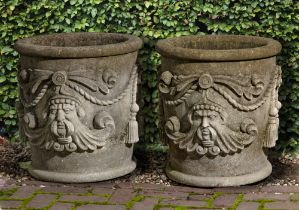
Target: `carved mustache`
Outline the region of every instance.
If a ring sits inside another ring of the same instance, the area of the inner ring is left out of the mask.
[[[61,121],[63,122],[59,122],[55,120],[51,123],[50,128],[51,132],[57,137],[66,137],[70,136],[74,133],[75,129],[73,123],[67,120]]]

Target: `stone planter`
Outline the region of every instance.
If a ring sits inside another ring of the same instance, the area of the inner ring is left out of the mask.
[[[30,142],[32,153],[32,161],[30,172],[36,178],[49,181],[66,182],[88,182],[105,180],[121,176],[131,172],[135,169],[136,163],[132,160],[133,146],[138,140],[138,134],[136,118],[138,107],[136,103],[137,81],[137,69],[135,65],[138,50],[143,42],[138,38],[130,35],[101,33],[64,33],[66,34],[43,35],[17,41],[14,48],[21,54],[20,67],[18,73],[20,102],[17,106],[19,117],[20,137]]]
[[[282,50],[279,42],[267,38],[244,36],[186,36],[164,40],[157,42],[157,50],[162,56],[162,65],[159,75],[160,107],[160,124],[161,138],[170,145],[170,156],[168,165],[166,169],[167,174],[171,179],[188,185],[203,186],[231,186],[252,183],[263,179],[271,173],[272,167],[263,151],[263,147],[273,147],[278,137],[277,135],[279,123],[278,114],[281,105],[278,99],[278,91],[281,81],[281,72],[280,67],[276,65],[276,55]]]

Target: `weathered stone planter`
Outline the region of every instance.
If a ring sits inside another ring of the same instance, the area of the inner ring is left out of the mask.
[[[278,112],[281,106],[278,100],[278,91],[281,81],[281,72],[280,67],[276,65],[276,55],[282,50],[279,42],[267,38],[244,36],[187,36],[159,41],[157,45],[157,50],[162,56],[162,67],[159,73],[160,107],[160,123],[161,137],[170,145],[170,157],[166,172],[171,179],[185,184],[199,186],[231,186],[252,183],[263,179],[271,173],[272,168],[263,151],[263,147],[273,147],[277,139],[278,125],[279,125]]]
[[[21,138],[30,141],[32,152],[32,164],[29,172],[38,179],[61,182],[89,182],[109,179],[124,175],[134,170],[137,163],[132,159],[133,143],[138,142],[138,134],[136,116],[138,109],[136,102],[137,80],[137,69],[135,65],[138,50],[143,42],[138,38],[130,35],[97,33],[67,33],[63,34],[38,36],[17,41],[15,48],[21,55],[20,64],[21,68],[18,73],[20,101],[18,105],[19,121]]]

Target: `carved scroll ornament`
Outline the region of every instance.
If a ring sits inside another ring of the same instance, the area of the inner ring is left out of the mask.
[[[272,76],[270,83],[265,91],[264,88],[264,83],[254,74],[250,77],[245,77],[246,81],[241,83],[238,79],[231,76],[219,75],[211,75],[207,73],[203,73],[198,75],[173,75],[170,71],[166,71],[162,73],[160,80],[159,87],[160,92],[165,96],[166,100],[164,101],[166,105],[173,106],[179,105],[185,101],[194,91],[199,90],[209,90],[211,89],[217,92],[235,108],[241,111],[252,111],[263,105],[271,94],[272,91],[276,83],[277,78],[280,77],[278,73]],[[233,98],[232,95],[235,95],[236,97],[245,99],[248,102],[243,104]],[[252,103],[253,99],[257,99]],[[167,98],[172,98],[168,101]]]
[[[255,110],[261,106],[270,98],[270,106],[267,135],[264,141],[264,146],[269,147],[274,146],[278,137],[277,132],[279,123],[278,118],[278,111],[281,106],[278,100],[278,91],[281,81],[281,74],[280,67],[277,67],[275,73],[270,80],[268,87],[266,89],[263,82],[254,74],[250,77],[245,77],[246,82],[242,82],[235,78],[230,76],[218,75],[212,75],[204,73],[196,75],[174,75],[168,71],[163,72],[160,78],[159,89],[164,98],[159,105],[164,104],[160,109],[164,110],[181,104],[189,99],[196,90],[202,96],[190,109],[186,115],[189,128],[181,132],[181,121],[186,122],[184,119],[180,119],[176,116],[170,116],[164,124],[163,138],[170,140],[180,148],[190,152],[195,152],[200,155],[208,155],[212,156],[237,153],[256,139],[258,133],[258,129],[255,122],[251,118],[246,118],[240,123],[239,128],[230,128],[229,123],[225,122],[227,114],[221,105],[216,103],[215,99],[210,97],[211,92],[216,92],[221,96],[234,108],[240,111],[246,112],[250,112]],[[164,118],[164,115],[159,118]]]
[[[175,115],[169,118],[165,125],[165,131],[168,138],[178,145],[180,149],[184,149],[188,152],[195,152],[201,155],[208,155],[215,156],[221,154],[232,154],[241,150],[247,145],[253,142],[256,138],[258,131],[253,119],[246,118],[240,125],[239,130],[233,130],[227,126],[224,110],[218,105],[213,103],[195,104],[188,114],[188,122],[190,126],[189,132],[180,132],[180,121]]]
[[[27,83],[20,83],[22,88],[20,97],[23,105],[26,107],[32,107],[36,106],[43,97],[47,91],[50,84],[54,85],[58,89],[63,88],[67,86],[84,97],[84,98],[92,103],[99,105],[104,106],[112,105],[120,100],[126,95],[129,90],[129,86],[116,98],[112,100],[104,101],[92,96],[82,88],[79,86],[83,86],[93,92],[101,93],[105,95],[109,94],[109,90],[113,88],[116,82],[117,77],[115,72],[113,71],[104,70],[102,74],[102,81],[95,80],[88,77],[84,76],[86,74],[82,71],[73,71],[69,72],[63,71],[58,71],[54,72],[49,70],[31,69],[25,70],[23,69],[20,74],[21,80],[20,80]],[[25,101],[24,96],[28,96],[24,92],[24,90],[27,90],[30,89],[32,94],[36,96],[31,102]],[[33,75],[30,81],[26,82],[28,79],[28,75]],[[131,79],[132,80],[136,73],[133,73]],[[27,72],[29,70],[30,74]]]
[[[33,76],[28,82],[27,74],[21,71],[20,76],[22,80],[20,94],[23,109],[19,109],[21,131],[25,135],[32,145],[38,146],[45,149],[60,152],[65,151],[70,152],[91,150],[92,151],[104,146],[106,142],[115,132],[115,125],[114,120],[108,112],[104,111],[100,111],[96,113],[93,119],[93,124],[92,128],[87,127],[82,121],[83,117],[86,115],[81,103],[82,98],[94,104],[104,106],[109,106],[116,103],[121,100],[127,95],[131,88],[133,88],[132,95],[136,94],[135,88],[137,79],[137,68],[134,67],[127,86],[123,92],[115,98],[108,100],[101,100],[93,96],[80,86],[82,86],[93,92],[99,92],[103,94],[108,94],[110,89],[114,87],[117,78],[115,72],[111,71],[104,71],[102,75],[102,82],[92,80],[84,76],[80,77],[80,72],[68,72],[62,71],[54,72],[47,70],[29,70]],[[39,125],[34,108],[48,92],[51,95],[45,118],[46,122],[41,125]],[[34,99],[30,102],[24,100],[24,88],[26,91],[29,87]],[[132,115],[131,120],[134,121],[138,108],[131,109]],[[136,105],[136,96],[132,98],[132,106]],[[132,140],[132,144],[138,141],[138,134],[136,138]],[[79,94],[84,97],[78,97]]]
[[[24,116],[24,120],[28,124],[23,126],[24,132],[32,145],[39,146],[48,150],[53,149],[56,151],[64,151],[73,152],[77,150],[94,150],[105,145],[105,141],[115,130],[114,119],[106,112],[99,112],[94,118],[94,127],[99,129],[89,129],[79,120],[84,116],[85,112],[80,106],[80,102],[74,97],[62,95],[57,95],[50,99],[50,110],[48,115],[46,124],[42,127],[29,126],[32,125],[37,125],[36,121],[32,113],[26,113]]]

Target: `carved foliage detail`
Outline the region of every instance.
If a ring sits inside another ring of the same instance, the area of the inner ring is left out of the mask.
[[[206,103],[194,105],[188,114],[188,120],[190,128],[187,132],[182,132],[180,127],[181,125],[180,120],[175,115],[169,118],[165,125],[165,132],[168,138],[178,145],[180,149],[184,149],[188,152],[195,152],[200,155],[205,155],[216,156],[220,154],[232,154],[237,152],[254,141],[256,138],[258,131],[254,121],[248,118],[244,119],[240,126],[239,130],[233,130],[226,125],[226,115],[223,109],[219,105],[212,103]]]
[[[114,87],[117,80],[117,76],[115,72],[106,70],[102,72],[102,81],[98,81],[88,78],[80,71],[71,71],[73,72],[41,70],[37,69],[21,70],[19,76],[21,87],[20,92],[21,103],[18,108],[20,122],[20,130],[23,136],[27,137],[31,144],[43,148],[60,152],[64,151],[71,152],[78,151],[95,150],[104,146],[106,142],[115,132],[115,124],[111,115],[105,111],[100,111],[94,115],[92,129],[83,122],[83,118],[85,113],[80,100],[84,99],[94,104],[102,106],[108,106],[116,103],[125,97],[133,87],[132,106],[132,121],[136,121],[135,117],[138,110],[136,101],[137,69],[135,65],[126,88],[120,95],[113,99],[107,100],[100,100],[86,91],[97,92],[104,94],[108,94],[110,89]],[[50,98],[46,110],[45,115],[42,116],[44,123],[40,123],[35,114],[35,107],[47,93]],[[34,99],[30,102],[24,101],[28,96],[24,90],[29,90]],[[134,143],[138,140],[138,133]]]
[[[28,113],[23,116],[23,129],[25,134],[32,144],[48,150],[53,149],[60,152],[63,151],[73,152],[79,150],[94,150],[100,147],[104,146],[106,139],[113,134],[115,130],[115,126],[113,118],[108,113],[103,111],[96,114],[94,118],[94,129],[87,128],[80,120],[85,114],[85,112],[80,105],[80,102],[75,98],[71,96],[57,95],[51,98],[50,103],[49,112],[47,117],[47,121],[43,127],[35,128],[36,122],[32,114]]]
[[[190,105],[188,105],[189,112],[186,114],[187,118],[180,119],[176,116],[171,116],[162,125],[162,136],[166,139],[170,140],[180,148],[190,152],[195,152],[201,155],[207,155],[214,156],[224,154],[232,154],[237,152],[253,142],[257,137],[258,130],[255,122],[251,118],[246,118],[240,123],[239,128],[231,128],[230,123],[226,122],[227,114],[221,105],[217,104],[214,99],[209,98],[211,93],[215,92],[228,102],[234,108],[243,112],[250,112],[257,109],[270,99],[270,104],[269,117],[266,137],[264,143],[264,147],[273,147],[278,137],[277,133],[279,121],[278,116],[278,112],[281,106],[278,100],[278,91],[281,81],[281,72],[279,67],[271,77],[269,83],[266,88],[264,82],[256,75],[246,76],[239,78],[234,76],[218,75],[211,75],[208,73],[204,73],[193,75],[175,75],[168,71],[163,72],[160,77],[159,88],[161,95],[160,108],[161,118],[165,117],[164,113],[165,109],[174,109],[173,106],[177,106],[186,101],[185,106],[195,99],[189,100],[195,91],[199,93],[197,102],[193,102],[190,110]],[[181,131],[181,121],[185,123]]]

